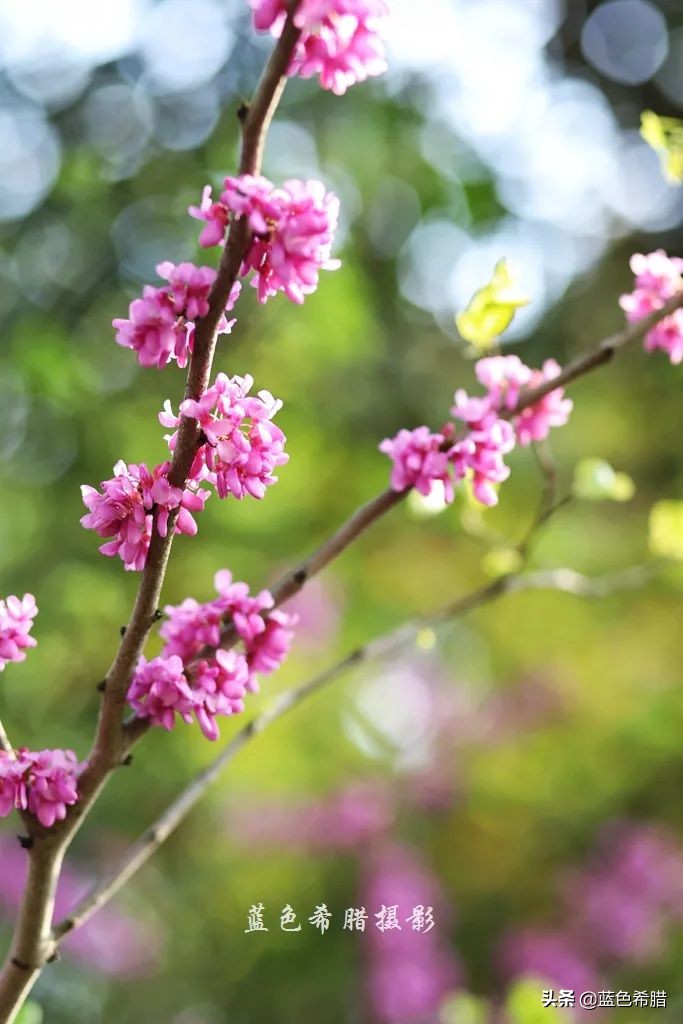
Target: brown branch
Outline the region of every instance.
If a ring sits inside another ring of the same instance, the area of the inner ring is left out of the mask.
[[[258,715],[242,728],[208,766],[201,771],[148,830],[144,833],[110,872],[87,893],[70,914],[55,926],[53,936],[56,945],[65,936],[83,925],[122,888],[125,883],[143,866],[195,807],[211,784],[217,780],[223,770],[251,740],[284,715],[356,666],[394,654],[414,639],[423,628],[454,619],[509,594],[530,590],[554,590],[585,598],[597,598],[641,584],[652,576],[652,568],[646,565],[594,580],[568,569],[545,570],[526,574],[511,574],[500,578],[426,616],[412,620],[362,646],[304,684],[280,695],[270,708]]]
[[[594,349],[567,364],[557,377],[551,379],[534,388],[523,390],[515,407],[508,415],[513,416],[534,404],[546,395],[560,387],[565,387],[593,370],[610,362],[618,351],[630,344],[643,340],[646,334],[663,319],[683,307],[683,287],[660,309],[656,310],[637,322],[629,325],[624,329],[605,339]]]
[[[29,876],[11,948],[0,975],[0,1024],[10,1024],[44,964],[48,961],[53,947],[50,930],[55,889],[64,852],[113,770],[120,764],[130,743],[122,725],[131,675],[155,618],[172,543],[177,512],[169,515],[167,537],[160,537],[154,517],[150,547],[131,617],[103,686],[103,694],[95,739],[86,767],[79,780],[79,802],[70,809],[64,821],[47,830],[28,815],[31,846]],[[219,322],[238,274],[249,242],[249,231],[245,218],[232,221],[215,282],[210,293],[208,314],[196,322],[194,349],[188,370],[185,397],[199,398],[209,384]],[[242,125],[241,173],[259,174],[267,130],[286,83],[285,74],[300,32],[293,24],[294,1],[282,33],[273,50]],[[172,485],[183,487],[195,454],[199,430],[196,421],[182,418],[169,476]]]
[[[372,525],[405,499],[412,488],[402,491],[386,490],[356,510],[340,528],[311,555],[285,574],[272,589],[276,608],[297,594],[307,582],[340,555]],[[605,339],[595,348],[567,365],[559,376],[534,388],[523,391],[514,409],[505,413],[509,418],[537,402],[553,390],[569,384],[611,360],[615,353],[627,345],[643,339],[647,332],[662,319],[683,306],[683,289],[663,306],[640,321]],[[221,634],[220,647],[229,647],[235,644],[238,638],[232,624],[227,624]],[[131,742],[146,729],[145,724],[134,718],[126,728]],[[547,475],[555,471],[542,461],[546,456],[538,454],[549,491],[554,485]],[[198,653],[199,658],[208,656],[216,649],[208,646]],[[549,505],[546,496],[544,508]]]

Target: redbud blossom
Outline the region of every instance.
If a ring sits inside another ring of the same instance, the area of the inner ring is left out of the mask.
[[[402,428],[393,439],[386,438],[378,448],[393,460],[391,486],[397,492],[412,487],[425,496],[429,496],[435,482],[439,481],[443,484],[445,497],[448,502],[453,501],[453,484],[450,474],[448,455],[443,449],[445,438],[444,434],[432,433],[425,425],[410,431]]]
[[[197,657],[205,646],[218,647],[222,630],[231,623],[242,642],[251,674],[247,689],[257,689],[253,673],[269,674],[278,668],[288,653],[297,616],[278,610],[271,611],[275,602],[271,593],[265,589],[252,596],[246,583],[234,581],[229,570],[220,570],[215,574],[214,581],[218,596],[214,600],[201,604],[189,597],[178,606],[165,606],[164,611],[168,618],[161,627],[160,635],[166,642],[164,656],[179,655],[186,665]]]
[[[11,662],[22,662],[26,656],[25,649],[36,646],[37,641],[30,634],[33,624],[33,620],[38,612],[34,596],[28,592],[22,599],[12,595],[0,601],[0,672]]]
[[[296,620],[294,616],[277,608],[269,614],[265,621],[265,629],[255,634],[250,642],[246,642],[247,662],[251,673],[250,678],[250,689],[254,690],[258,687],[252,673],[268,674],[277,670],[288,654],[294,634],[292,627]]]
[[[198,528],[191,512],[201,511],[210,493],[191,482],[184,490],[169,483],[167,475],[171,464],[167,461],[150,471],[144,464],[129,464],[119,461],[114,468],[114,477],[101,483],[102,492],[83,484],[81,490],[84,504],[90,511],[79,520],[85,528],[95,530],[100,536],[114,538],[100,547],[100,551],[107,556],[120,555],[126,570],[141,571],[144,567],[151,538],[154,508],[157,513],[157,528],[161,536],[167,535],[169,512],[178,509],[174,533],[194,535]]]
[[[223,203],[212,201],[212,188],[207,184],[203,190],[199,207],[192,205],[188,208],[189,214],[196,219],[204,221],[206,225],[202,230],[199,237],[199,245],[204,248],[224,244],[226,229],[229,217],[229,211]]]
[[[411,486],[428,497],[435,482],[443,483],[446,502],[453,501],[453,483],[469,477],[475,498],[488,507],[498,502],[496,486],[508,478],[510,471],[503,459],[518,443],[525,445],[545,439],[551,428],[567,423],[573,404],[564,395],[564,388],[558,387],[516,415],[512,415],[525,388],[533,388],[561,374],[560,366],[553,360],[546,360],[542,370],[531,370],[515,355],[490,357],[478,361],[475,368],[477,378],[487,389],[486,395],[472,396],[459,388],[450,414],[467,425],[467,435],[458,439],[452,424],[439,434],[432,433],[424,426],[412,431],[402,430],[392,439],[384,439],[379,448],[393,460],[391,487],[399,492]]]
[[[226,716],[243,711],[243,700],[246,695],[249,671],[244,654],[233,651],[218,650],[212,658],[198,661],[187,667],[178,655],[156,657],[149,662],[142,656],[139,660],[128,693],[128,700],[138,717],[150,719],[153,724],[170,730],[174,727],[176,713],[189,725],[195,717],[207,739],[215,740],[220,736],[216,716]]]
[[[453,465],[456,479],[461,479],[471,475],[473,496],[481,503],[487,506],[495,506],[498,501],[496,485],[505,481],[510,473],[510,469],[504,462],[504,456],[515,447],[514,431],[510,423],[490,415],[475,423],[470,425],[471,429],[467,437],[453,446],[449,452],[449,457]]]
[[[252,236],[241,270],[242,276],[254,271],[252,283],[257,289],[260,303],[281,291],[298,305],[317,288],[320,269],[333,270],[340,266],[340,261],[331,258],[331,249],[339,213],[339,199],[318,181],[288,181],[279,189],[263,176],[242,175],[226,178],[219,203],[209,203],[205,197],[200,208],[190,207],[192,215],[208,222],[200,237],[200,245],[218,244],[223,239],[223,227],[230,215],[247,220]],[[210,196],[208,185],[202,196]]]
[[[382,74],[386,69],[384,45],[380,35],[382,20],[390,11],[384,0],[302,0],[294,16],[294,24],[303,31],[288,68],[288,74],[309,78],[319,74],[321,86],[339,95],[343,95],[348,87],[369,77]],[[254,13],[254,26],[259,31],[270,31],[276,38],[281,34],[287,11],[287,0],[249,0]]]
[[[134,300],[129,307],[129,319],[117,318],[112,322],[117,331],[116,340],[119,345],[136,350],[141,366],[162,368],[174,358],[180,367],[185,367],[193,349],[194,331],[194,320],[206,315],[209,307],[208,298],[217,273],[213,268],[196,266],[188,262],[175,265],[168,260],[157,265],[157,273],[170,284],[164,287],[144,286],[142,297]],[[233,287],[226,308],[227,312],[232,309],[239,295],[240,287],[238,283]],[[222,316],[218,329],[219,333],[229,333],[235,322]]]
[[[327,192],[322,182],[290,180],[277,190],[267,179],[242,176],[238,178],[226,178],[221,199],[234,215],[247,217],[253,236],[242,267],[242,274],[255,271],[254,283],[261,304],[281,290],[292,301],[299,304],[318,287],[319,270],[335,270],[341,262],[330,256],[339,213],[339,199],[332,193]]]
[[[254,381],[250,376],[230,378],[219,372],[215,382],[198,401],[187,399],[180,404],[180,414],[197,420],[203,433],[204,442],[199,447],[190,471],[190,477],[196,481],[207,481],[215,486],[219,497],[225,498],[229,493],[239,500],[248,495],[261,500],[264,496],[266,488],[276,482],[275,469],[288,461],[289,457],[284,451],[285,434],[271,421],[283,404],[264,389],[255,396],[248,395]],[[177,428],[181,416],[174,416],[168,400],[158,418],[166,428]],[[167,438],[171,452],[175,449],[177,432]]]
[[[23,748],[11,755],[0,750],[0,817],[8,815],[14,808],[28,811],[37,817],[41,824],[47,828],[66,816],[67,808],[78,801],[77,782],[80,766],[74,753],[69,750],[44,750],[35,753]]]
[[[513,420],[518,442],[523,446],[546,439],[551,428],[566,425],[573,407],[572,399],[564,397],[564,388],[558,388],[545,395],[537,402],[521,411]],[[554,359],[547,359],[540,370],[533,370],[528,386],[533,389],[558,376],[562,369]]]
[[[654,311],[663,307],[667,301],[683,288],[683,259],[669,256],[661,249],[646,255],[635,253],[630,260],[630,266],[636,277],[634,291],[621,296],[619,302],[630,323],[637,322]],[[645,335],[644,346],[647,351],[661,350],[667,352],[673,365],[683,362],[683,309],[679,309],[661,320]]]
[[[233,581],[229,570],[221,570],[214,576],[218,597],[202,605],[190,597],[177,606],[167,606],[164,610],[167,617],[159,632],[166,643],[161,656],[150,661],[140,658],[128,695],[129,702],[139,716],[167,729],[174,728],[176,713],[187,723],[195,718],[207,739],[214,740],[219,736],[217,718],[243,712],[246,694],[258,690],[256,672],[264,674],[276,671],[288,653],[296,617],[278,610],[270,611],[274,603],[272,595],[266,590],[251,596],[247,584]],[[221,634],[229,625],[233,626],[243,649],[220,649]],[[213,653],[206,653],[205,648],[214,648]]]

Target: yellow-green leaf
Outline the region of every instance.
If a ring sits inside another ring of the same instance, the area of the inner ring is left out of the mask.
[[[510,325],[517,309],[529,303],[530,299],[518,287],[519,273],[515,265],[506,259],[500,259],[496,265],[490,281],[473,295],[465,309],[456,316],[456,325],[462,337],[478,350],[487,351]]]
[[[676,184],[683,184],[683,121],[670,117],[661,117],[652,111],[646,110],[641,115],[641,125],[640,132],[642,137],[659,155],[664,175],[669,182]]]
[[[683,560],[683,501],[678,500],[664,500],[656,503],[651,509],[649,519],[649,543],[650,549],[655,556]]]
[[[583,500],[597,501],[610,500],[621,502],[630,500],[635,492],[635,485],[631,477],[624,473],[615,471],[613,467],[606,461],[598,458],[588,457],[581,460],[575,467],[574,478],[572,489],[573,494]]]
[[[439,1014],[439,1024],[486,1024],[489,1018],[489,1010],[486,1001],[464,992],[449,996],[442,1005]]]
[[[551,987],[548,983],[541,980],[527,977],[516,983],[509,993],[506,1006],[511,1024],[559,1024],[561,1017],[561,1011],[556,1008],[543,1006],[543,991]]]
[[[483,556],[481,564],[484,572],[489,576],[495,578],[501,577],[520,570],[523,564],[523,560],[522,556],[518,550],[512,547],[498,547],[490,550]]]

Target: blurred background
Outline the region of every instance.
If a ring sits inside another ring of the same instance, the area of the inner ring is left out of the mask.
[[[59,1024],[203,1024],[322,1021],[326,1024],[516,1024],[583,1019],[569,1010],[540,1009],[542,988],[668,991],[668,1008],[601,1009],[595,1020],[680,1021],[683,1002],[683,692],[680,688],[680,575],[668,569],[646,588],[590,603],[560,594],[513,595],[423,638],[420,647],[348,675],[256,740],[125,893],[70,942],[36,989],[32,1020]],[[270,582],[387,483],[389,464],[376,445],[403,426],[441,425],[456,387],[473,388],[473,368],[453,318],[501,256],[518,261],[522,286],[533,298],[504,339],[526,362],[565,361],[623,324],[617,296],[632,287],[628,255],[661,247],[682,255],[683,190],[670,187],[637,130],[641,109],[683,117],[683,12],[677,0],[523,0],[393,0],[389,74],[338,99],[311,82],[291,82],[270,135],[264,171],[272,178],[319,176],[341,196],[340,269],[299,309],[280,296],[261,309],[246,288],[235,332],[219,346],[216,369],[245,374],[281,398],[291,461],[263,503],[208,502],[197,540],[176,540],[164,601],[211,598],[213,571],[226,566],[256,589]],[[98,537],[81,529],[80,483],[100,484],[116,460],[160,462],[165,451],[156,411],[182,394],[183,372],[140,370],[132,353],[115,346],[111,326],[162,260],[197,259],[198,226],[185,209],[237,166],[236,108],[254,86],[270,42],[253,34],[243,0],[0,1],[0,477],[0,592],[38,596],[37,651],[2,675],[2,713],[14,742],[88,750],[101,680],[129,614],[138,579],[98,553]],[[496,552],[518,542],[533,517],[543,483],[531,451],[517,451],[499,508],[483,513],[463,498],[441,515],[414,502],[393,512],[295,601],[302,622],[292,656],[248,711],[378,633],[478,586],[501,567]],[[648,560],[648,513],[656,499],[681,497],[680,371],[634,347],[610,368],[575,385],[572,424],[551,439],[562,495],[583,456],[605,459],[637,484],[629,503],[575,502],[553,521],[534,553],[535,566],[568,566],[594,576]],[[60,898],[66,907],[216,752],[194,727],[148,736],[130,769],[116,778],[73,847]],[[428,934],[344,931],[345,908],[432,904],[436,927]],[[24,867],[12,820],[4,820],[0,834],[0,923],[7,940]],[[263,902],[268,933],[245,934],[249,907]],[[282,933],[279,914],[289,904],[303,923],[301,933]],[[324,902],[333,918],[324,936],[306,920]],[[224,724],[222,743],[241,724]]]

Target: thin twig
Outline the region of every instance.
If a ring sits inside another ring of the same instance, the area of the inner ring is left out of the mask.
[[[53,933],[55,943],[84,924],[121,889],[124,884],[142,867],[189,814],[223,770],[251,740],[284,715],[356,666],[397,653],[424,628],[452,620],[508,594],[534,590],[558,591],[584,598],[597,598],[640,585],[652,576],[652,567],[642,566],[593,580],[569,569],[544,570],[523,575],[511,574],[498,579],[428,615],[410,621],[362,646],[304,684],[280,695],[272,705],[242,728],[210,764],[201,771],[148,830],[142,834],[117,865],[81,900],[70,914],[55,926]]]

